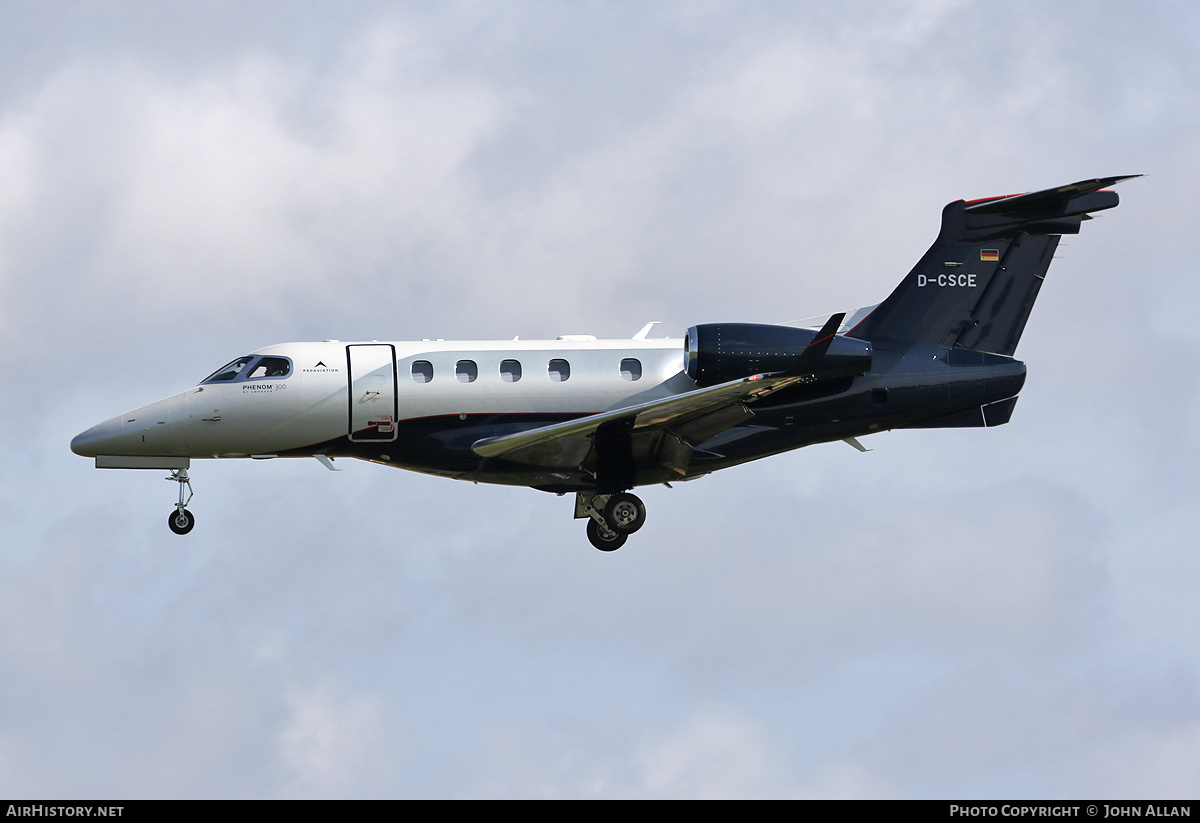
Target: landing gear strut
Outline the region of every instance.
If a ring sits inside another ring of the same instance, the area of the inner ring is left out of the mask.
[[[641,528],[646,518],[646,509],[640,498],[625,492],[608,495],[580,492],[576,496],[575,518],[588,518],[587,535],[593,546],[602,551],[613,551],[623,546],[629,535]]]
[[[164,478],[179,483],[179,498],[175,510],[169,515],[168,524],[172,532],[178,535],[183,535],[189,533],[195,525],[195,516],[185,508],[193,495],[187,469],[174,469],[170,477]],[[184,495],[185,487],[187,491],[186,500]]]

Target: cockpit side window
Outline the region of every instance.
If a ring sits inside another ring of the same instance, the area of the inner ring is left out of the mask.
[[[230,382],[241,380],[281,379],[288,377],[292,370],[291,360],[285,357],[247,355],[229,363],[203,380],[202,383]]]
[[[241,372],[250,362],[254,360],[254,356],[244,356],[227,364],[201,381],[203,383],[232,381],[236,379]]]
[[[245,378],[250,380],[268,378],[284,378],[290,373],[291,365],[287,358],[277,357],[261,357],[246,374]]]

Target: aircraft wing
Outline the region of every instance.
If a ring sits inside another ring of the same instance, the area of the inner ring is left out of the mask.
[[[472,451],[484,458],[500,458],[548,468],[596,467],[599,474],[628,474],[637,462],[653,462],[685,475],[694,446],[742,422],[754,414],[746,405],[794,384],[815,380],[844,314],[831,317],[790,367],[780,372],[753,375],[661,399],[509,435],[481,439],[473,444]]]
[[[683,448],[683,440],[689,444],[683,457],[690,456],[691,446],[730,428],[754,414],[744,405],[791,385],[812,379],[809,374],[757,375],[653,401],[513,434],[479,440],[471,446],[475,453],[486,458],[503,458],[526,464],[560,468],[580,466],[592,451],[600,429],[625,428],[632,435],[659,432],[668,433]]]

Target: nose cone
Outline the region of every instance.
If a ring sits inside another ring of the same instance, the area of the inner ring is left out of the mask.
[[[116,417],[95,426],[75,436],[71,442],[71,450],[78,455],[88,457],[94,457],[100,454],[119,454],[122,446],[123,434],[122,418]]]

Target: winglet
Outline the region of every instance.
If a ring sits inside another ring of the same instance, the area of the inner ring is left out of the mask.
[[[845,312],[832,315],[801,354],[795,364],[782,373],[785,376],[794,376],[814,373],[830,346],[845,317]]]

